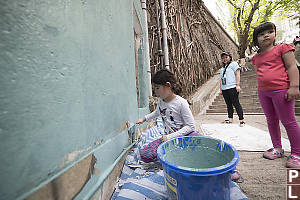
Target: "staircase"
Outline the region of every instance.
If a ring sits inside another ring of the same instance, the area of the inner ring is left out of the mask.
[[[241,88],[242,90],[240,96],[239,94],[239,99],[243,109],[244,114],[247,115],[263,115],[263,111],[262,110],[258,99],[257,90],[257,85],[256,74],[254,70],[250,70],[252,71],[242,72],[241,75]],[[206,112],[206,114],[214,114],[212,115],[219,114],[227,114],[227,110],[225,102],[222,95],[218,95],[212,104]],[[300,116],[300,99],[295,101],[295,115]],[[236,110],[234,113],[236,114]]]
[[[295,101],[295,114],[296,116],[300,116],[300,100],[299,99]]]
[[[240,85],[242,90],[239,96],[239,99],[243,109],[244,114],[247,115],[263,115],[263,111],[262,110],[258,99],[257,90],[257,85],[256,74],[254,70],[250,70],[252,71],[241,72],[241,81]],[[227,114],[227,109],[226,104],[223,98],[223,96],[219,95],[218,95],[212,104],[206,112],[206,114],[214,114],[212,115],[219,114]],[[299,114],[300,112],[300,100],[299,102]],[[236,110],[234,113],[236,114]]]

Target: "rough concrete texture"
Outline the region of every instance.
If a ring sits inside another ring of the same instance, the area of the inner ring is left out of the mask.
[[[27,198],[27,200],[38,200],[42,199],[53,200],[66,200],[74,198],[91,176],[90,172],[94,172],[97,173],[97,170],[94,170],[95,159],[92,154],[86,158],[67,171],[56,179],[41,188],[36,192]]]
[[[207,109],[211,104],[214,100],[218,93],[219,89],[219,74],[216,74],[211,78],[196,91],[193,95],[189,97],[189,101],[191,102],[191,109],[193,113],[194,114],[198,113],[199,114],[204,114]]]
[[[285,163],[287,158],[285,157],[281,159],[273,160],[269,160],[262,158],[262,152],[251,152],[239,151],[240,160],[237,168],[243,177],[245,181],[239,185],[248,198],[252,200],[282,200],[286,199],[286,170]],[[245,122],[250,125],[265,131],[268,131],[267,127],[267,123],[264,115],[245,115]],[[219,123],[226,119],[228,115],[195,115],[196,125],[197,129],[200,130],[200,123]],[[282,137],[287,138],[286,130],[281,125]],[[234,115],[234,123],[238,123],[238,119],[237,115]],[[300,122],[300,118],[298,115],[296,118],[298,123]]]
[[[123,156],[116,166],[114,168],[110,174],[101,186],[96,193],[92,198],[92,200],[110,200],[113,193],[115,190],[115,186],[118,181],[119,177],[120,177],[125,160],[128,154],[128,151],[127,153],[123,155]]]
[[[78,163],[72,168],[51,182],[41,188],[36,192],[27,198],[27,200],[38,200],[42,199],[53,200],[67,200],[72,199],[79,193],[91,176],[90,172],[93,172],[93,174],[98,174],[100,173],[99,169],[93,167],[96,161],[92,154],[86,158]],[[118,180],[122,171],[123,165],[128,153],[126,153],[114,168],[110,174],[106,179],[92,198],[94,200],[109,200],[114,192],[114,187]]]
[[[59,0],[47,1],[22,0],[18,1],[0,1],[0,25],[1,29],[0,40],[0,145],[0,180],[4,180],[0,188],[0,199],[24,199],[43,184],[51,180],[54,175],[60,175],[61,170],[74,164],[93,149],[101,150],[98,146],[113,139],[111,147],[105,149],[106,153],[100,163],[100,173],[105,172],[105,168],[110,168],[125,147],[129,146],[127,135],[120,135],[118,130],[124,121],[134,122],[148,110],[147,80],[147,70],[145,66],[144,38],[138,51],[139,83],[139,108],[137,102],[137,88],[136,84],[133,12],[135,8],[139,23],[144,21],[141,6],[139,0],[83,0],[79,1]],[[144,25],[140,24],[144,33]]]

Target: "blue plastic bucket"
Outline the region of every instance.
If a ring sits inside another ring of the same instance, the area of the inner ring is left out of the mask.
[[[231,174],[235,169],[239,159],[237,150],[229,144],[220,140],[203,136],[187,136],[174,138],[163,143],[157,148],[158,157],[163,166],[166,184],[168,191],[169,199],[188,200],[229,200],[230,198]]]

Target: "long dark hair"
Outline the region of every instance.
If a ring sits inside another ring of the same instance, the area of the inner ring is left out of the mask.
[[[152,78],[152,82],[155,84],[162,85],[166,85],[168,81],[171,85],[171,89],[175,94],[179,95],[181,92],[181,88],[179,84],[178,84],[174,74],[166,69],[164,69],[155,73],[153,77]]]
[[[259,47],[258,40],[257,38],[259,34],[267,30],[274,30],[276,34],[276,28],[275,24],[274,24],[271,22],[266,22],[264,23],[263,23],[258,26],[254,29],[253,36],[253,42],[254,46],[255,46]],[[275,39],[273,44],[274,46],[275,44]]]

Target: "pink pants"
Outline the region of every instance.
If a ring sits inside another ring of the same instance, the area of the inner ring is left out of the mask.
[[[280,130],[279,121],[280,120],[284,126],[287,132],[291,147],[291,154],[300,156],[300,128],[295,118],[294,108],[295,102],[294,100],[288,101],[284,98],[287,91],[287,89],[283,90],[263,91],[258,91],[258,95],[262,108],[267,120],[268,126],[269,131],[272,142],[274,148],[282,148],[281,139],[281,134]]]

